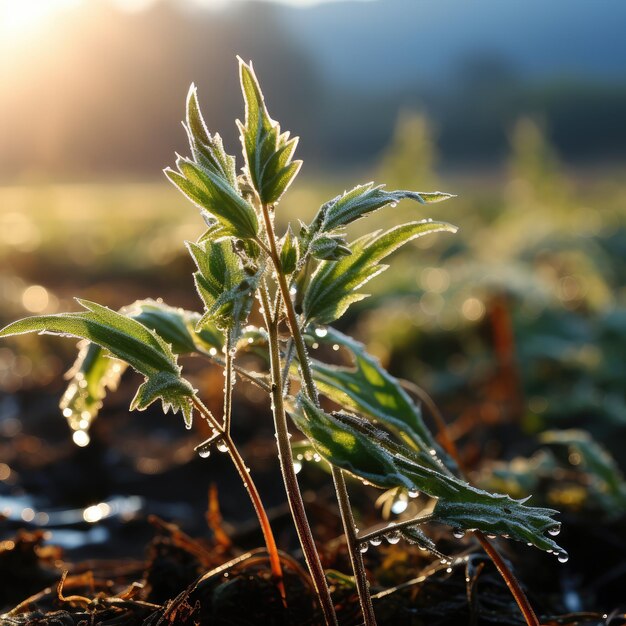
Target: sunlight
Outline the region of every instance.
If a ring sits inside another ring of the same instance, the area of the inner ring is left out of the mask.
[[[78,6],[82,0],[0,0],[0,37],[15,38],[33,34],[52,17],[56,13],[61,10]]]

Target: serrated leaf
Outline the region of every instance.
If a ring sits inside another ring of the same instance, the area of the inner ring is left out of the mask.
[[[425,204],[443,201],[456,196],[441,192],[434,192],[426,193],[403,190],[389,191],[385,190],[383,185],[374,186],[373,181],[364,185],[360,185],[322,205],[319,210],[311,225],[311,232],[329,232],[353,222],[364,216],[388,205],[394,205],[404,199],[410,199],[421,204]]]
[[[364,298],[368,295],[355,291],[378,274],[385,270],[387,266],[379,262],[404,244],[418,237],[431,233],[444,231],[455,233],[457,228],[444,222],[418,221],[398,226],[382,233],[378,231],[361,237],[350,245],[352,254],[338,261],[325,261],[320,264],[313,275],[303,300],[303,312],[307,322],[330,323],[343,315],[351,303]]]
[[[277,202],[291,183],[300,169],[301,161],[293,161],[292,158],[298,142],[298,138],[289,138],[289,132],[281,133],[279,124],[270,118],[265,104],[263,95],[251,64],[246,64],[239,58],[241,88],[245,103],[245,123],[237,122],[242,143],[245,162],[245,171],[261,202],[265,204],[272,204]]]
[[[339,345],[348,351],[353,361],[353,367],[345,367],[326,364],[314,359],[311,362],[314,378],[319,391],[348,411],[356,411],[378,421],[384,426],[392,429],[417,450],[429,451],[435,449],[438,457],[450,468],[455,468],[455,464],[438,445],[423,421],[420,408],[415,404],[397,380],[387,372],[376,358],[366,352],[363,344],[332,328],[326,327],[313,334],[317,342]]]
[[[508,535],[516,539],[529,542],[541,549],[561,551],[560,547],[543,533],[559,525],[552,517],[557,511],[526,506],[521,502],[501,494],[493,494],[479,489],[443,470],[424,463],[425,455],[391,439],[389,435],[362,418],[342,413],[329,414],[318,408],[307,398],[300,393],[297,405],[289,411],[298,428],[310,439],[318,453],[329,462],[381,488],[404,488],[424,493],[438,500],[433,513],[433,519],[456,527],[473,528]]]
[[[192,84],[187,95],[186,120],[184,126],[188,136],[190,146],[194,160],[207,169],[212,171],[229,183],[234,190],[238,189],[235,160],[235,156],[226,155],[221,137],[217,133],[212,136],[209,132],[205,123],[198,103],[196,86]]]
[[[167,168],[163,171],[171,182],[185,195],[201,209],[206,211],[215,217],[221,228],[221,236],[233,236],[245,239],[255,238],[258,231],[258,220],[254,209],[236,190],[228,181],[219,174],[200,164],[179,156],[176,161],[177,171]]]
[[[195,393],[190,384],[180,376],[180,369],[175,356],[171,349],[155,332],[151,331],[137,321],[98,304],[78,298],[78,302],[87,310],[82,312],[30,317],[14,322],[0,331],[0,337],[35,332],[75,337],[87,340],[106,349],[115,357],[127,363],[147,379],[148,386],[146,390],[163,389],[163,395],[156,392],[143,396],[152,402],[160,397],[166,410],[171,406],[175,411],[182,410],[186,415],[190,415],[191,405],[190,399]],[[136,406],[141,409],[148,407],[145,401]]]
[[[235,331],[234,338],[238,336],[240,327],[246,320],[250,312],[259,276],[250,276],[242,269],[239,257],[235,254],[229,241],[207,242],[200,245],[192,243],[187,244],[190,252],[199,270],[194,275],[197,290],[207,308],[196,326],[200,330],[206,322],[214,322],[219,329]]]

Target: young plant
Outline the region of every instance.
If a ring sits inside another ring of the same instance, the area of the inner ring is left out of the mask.
[[[203,305],[201,313],[174,309],[158,301],[140,301],[117,312],[92,302],[78,300],[84,311],[27,318],[5,327],[0,337],[36,331],[84,339],[69,387],[61,402],[64,415],[83,440],[106,395],[128,364],[145,378],[130,406],[141,411],[159,399],[165,411],[181,412],[189,429],[195,414],[208,421],[214,434],[196,448],[206,458],[213,447],[228,452],[248,491],[264,534],[273,574],[286,603],[280,559],[268,520],[249,472],[230,435],[233,386],[238,376],[270,394],[281,471],[291,512],[326,623],[337,623],[331,596],[310,529],[296,476],[287,415],[308,440],[309,450],[329,463],[365,624],[376,624],[362,554],[370,544],[379,545],[384,536],[393,544],[403,537],[447,561],[421,527],[433,521],[453,527],[455,536],[473,530],[508,582],[529,624],[539,624],[514,577],[482,532],[510,537],[567,558],[552,537],[559,533],[553,510],[526,506],[525,502],[475,488],[463,478],[454,459],[440,447],[423,422],[420,409],[403,388],[362,345],[330,326],[354,303],[366,297],[361,287],[386,269],[385,259],[405,243],[435,232],[455,232],[453,225],[428,219],[409,222],[348,241],[347,225],[406,198],[422,206],[446,200],[453,196],[439,192],[388,191],[369,182],[324,203],[309,224],[289,225],[279,238],[274,219],[282,196],[299,172],[301,161],[292,160],[297,143],[270,118],[252,66],[240,60],[240,76],[245,105],[244,123],[238,122],[245,166],[238,175],[234,157],[226,154],[220,136],[209,132],[200,111],[194,86],[188,92],[186,126],[192,156],[176,158],[176,168],[164,170],[171,182],[198,207],[208,227],[201,238],[186,245],[197,267],[193,280]],[[403,499],[420,491],[433,500],[431,511],[395,524],[357,532],[344,475],[348,474]],[[183,377],[177,356],[184,354],[206,359],[225,368],[223,419],[216,419],[203,404],[192,384]],[[353,367],[337,367],[309,357],[309,347],[324,342],[352,358]],[[261,355],[269,366],[266,372],[249,371],[236,364],[238,354],[249,350]],[[247,324],[256,299],[265,324],[260,329]],[[331,412],[320,403],[320,394],[342,408]]]

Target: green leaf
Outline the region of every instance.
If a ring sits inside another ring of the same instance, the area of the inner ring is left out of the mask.
[[[341,236],[317,236],[312,241],[310,245],[310,250],[313,257],[322,260],[336,261],[346,256],[349,256],[352,252],[345,239]]]
[[[107,390],[116,390],[127,363],[113,358],[109,352],[94,343],[86,342],[81,342],[78,356],[74,365],[67,375],[70,380],[67,388],[60,401],[59,406],[71,429],[86,431],[101,409]]]
[[[364,185],[360,185],[324,204],[319,210],[311,225],[311,231],[316,232],[328,232],[344,226],[359,219],[364,216],[388,205],[394,205],[403,199],[410,199],[421,204],[425,204],[443,201],[456,196],[441,192],[426,193],[402,190],[386,191],[383,185],[375,186],[373,181]]]
[[[297,266],[299,251],[297,238],[294,236],[290,226],[282,239],[280,250],[280,259],[283,272],[288,275],[294,272]]]
[[[224,336],[215,325],[208,323],[203,324],[202,330],[195,330],[202,316],[198,313],[178,308],[171,307],[159,301],[151,300],[142,300],[123,308],[120,312],[138,321],[149,329],[157,333],[165,342],[171,346],[173,352],[178,355],[196,352],[207,352],[212,348],[220,352],[224,344]]]
[[[297,405],[289,412],[298,428],[310,439],[318,453],[330,463],[345,470],[374,485],[383,488],[403,488],[422,492],[438,500],[433,513],[433,519],[456,527],[473,528],[508,535],[516,539],[531,543],[541,549],[562,552],[560,548],[545,532],[559,526],[552,517],[557,511],[526,506],[521,502],[501,494],[493,494],[476,488],[440,468],[436,469],[424,462],[426,454],[412,450],[405,445],[392,440],[388,433],[377,428],[368,421],[353,415],[339,413],[327,414],[300,393]]]
[[[221,137],[216,133],[212,137],[206,126],[198,104],[196,86],[191,84],[187,98],[187,106],[186,123],[183,124],[187,133],[191,150],[195,161],[210,171],[227,181],[234,190],[238,189],[236,172],[235,157],[226,154]]]
[[[361,237],[350,245],[352,254],[337,261],[325,261],[320,264],[312,277],[303,301],[303,311],[307,322],[330,323],[343,315],[351,303],[364,299],[367,295],[355,291],[388,267],[379,262],[404,244],[411,240],[429,233],[445,231],[455,233],[457,228],[444,222],[418,221],[398,226],[382,233],[378,231]]]
[[[270,118],[265,104],[263,95],[251,64],[246,64],[239,58],[241,86],[245,102],[245,123],[237,122],[240,134],[246,166],[245,171],[262,204],[272,204],[277,202],[296,176],[301,166],[302,161],[293,161],[292,158],[298,142],[298,138],[289,138],[289,132],[281,133],[279,124]]]
[[[208,322],[213,322],[220,329],[234,331],[234,339],[238,336],[240,327],[246,320],[252,307],[254,294],[261,273],[250,277],[241,267],[240,258],[234,253],[230,240],[219,242],[206,242],[202,244],[187,243],[189,250],[199,270],[194,276],[197,289],[206,307],[205,313],[196,325],[199,330]]]
[[[385,370],[377,359],[366,352],[363,344],[332,328],[328,327],[318,329],[314,333],[315,341],[338,345],[348,351],[354,363],[354,367],[344,367],[326,364],[314,359],[311,362],[314,378],[319,391],[348,411],[356,411],[378,421],[385,427],[392,429],[417,450],[429,451],[435,448],[438,458],[442,459],[449,468],[455,468],[455,464],[441,449],[424,423],[420,409],[414,403],[398,381]]]
[[[258,231],[258,220],[253,207],[241,197],[229,181],[211,169],[183,157],[178,156],[176,163],[178,171],[167,168],[163,171],[171,182],[185,195],[201,209],[205,210],[215,218],[221,227],[221,236],[233,236],[245,239],[255,238]]]
[[[161,398],[165,412],[171,407],[175,411],[182,410],[188,420],[191,409],[191,399],[195,393],[190,384],[180,376],[181,369],[171,348],[155,332],[148,329],[139,322],[98,304],[78,298],[78,302],[87,310],[82,312],[30,317],[10,324],[0,331],[0,337],[36,332],[81,338],[101,346],[117,358],[127,363],[146,378],[146,386],[140,398],[136,398],[131,406],[143,409],[156,399]]]

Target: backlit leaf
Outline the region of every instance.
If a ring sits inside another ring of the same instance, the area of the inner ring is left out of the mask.
[[[325,261],[320,264],[313,275],[303,300],[303,312],[307,322],[330,323],[343,315],[351,304],[368,296],[356,290],[388,267],[379,262],[404,244],[418,237],[431,233],[444,231],[455,233],[457,228],[444,222],[418,221],[398,226],[382,233],[378,231],[359,238],[350,245],[351,254],[337,261]]]
[[[278,201],[297,174],[301,165],[301,161],[293,161],[292,158],[298,142],[298,138],[289,138],[289,132],[281,133],[279,124],[270,118],[265,104],[263,95],[251,64],[246,64],[239,58],[241,86],[245,102],[245,123],[238,122],[246,167],[246,172],[262,203],[272,204]]]
[[[426,193],[402,190],[390,191],[385,190],[383,185],[374,186],[373,182],[356,187],[324,204],[319,210],[311,225],[311,231],[323,233],[337,229],[357,220],[364,216],[388,205],[394,205],[405,198],[424,204],[439,202],[456,196],[441,192]]]
[[[552,517],[557,511],[526,506],[523,502],[501,494],[493,494],[477,488],[448,472],[442,466],[438,469],[424,463],[424,454],[413,450],[391,439],[388,433],[377,428],[368,421],[353,415],[339,413],[327,414],[300,393],[297,406],[289,411],[298,428],[309,438],[317,452],[330,463],[357,476],[371,484],[383,488],[402,488],[418,491],[437,499],[432,519],[460,528],[474,528],[506,535],[532,544],[541,549],[562,552],[559,546],[545,533],[559,525]]]

